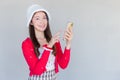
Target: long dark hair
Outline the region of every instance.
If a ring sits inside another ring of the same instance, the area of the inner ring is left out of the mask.
[[[31,39],[34,46],[34,50],[37,57],[40,55],[40,51],[39,53],[38,48],[42,45],[39,44],[35,35],[35,30],[33,25],[29,25],[29,34]],[[48,43],[51,39],[52,37],[52,36],[49,24],[49,19],[47,13],[43,11],[45,14],[47,18],[47,27],[45,31],[44,32],[45,37]],[[53,48],[52,46],[53,52],[52,52],[55,56],[56,54],[56,50],[54,45]]]

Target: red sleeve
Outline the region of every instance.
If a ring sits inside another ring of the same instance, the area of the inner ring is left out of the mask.
[[[56,48],[56,55],[57,61],[61,68],[65,69],[67,66],[70,60],[70,49],[66,49],[65,47],[64,52],[63,54],[62,49],[60,43],[61,42],[58,42],[55,44]]]
[[[27,63],[29,67],[31,72],[35,74],[41,74],[45,69],[45,67],[47,63],[50,52],[51,51],[45,50],[44,51],[40,59],[37,58],[35,54],[32,42],[28,37],[24,42],[23,40],[22,47],[23,54]]]

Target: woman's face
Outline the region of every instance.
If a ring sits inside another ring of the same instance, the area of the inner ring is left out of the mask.
[[[37,12],[36,12],[33,17],[32,20],[31,25],[33,25],[36,31],[37,30],[41,32],[44,32],[47,26],[47,18],[45,13],[41,11]]]

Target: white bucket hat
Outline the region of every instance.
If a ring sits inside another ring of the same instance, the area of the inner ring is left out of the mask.
[[[34,4],[30,6],[27,11],[27,27],[29,27],[29,25],[33,16],[35,12],[42,11],[46,12],[48,16],[49,20],[50,19],[50,15],[49,12],[42,7],[37,4]]]

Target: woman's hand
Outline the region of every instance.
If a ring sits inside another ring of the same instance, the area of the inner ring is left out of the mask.
[[[51,39],[49,43],[48,42],[48,47],[51,48],[52,48],[55,43],[59,41],[60,33],[61,32],[57,32]]]
[[[66,41],[66,48],[69,49],[70,49],[71,45],[71,41],[73,37],[73,34],[72,27],[67,27],[67,28],[64,34],[64,38]]]

